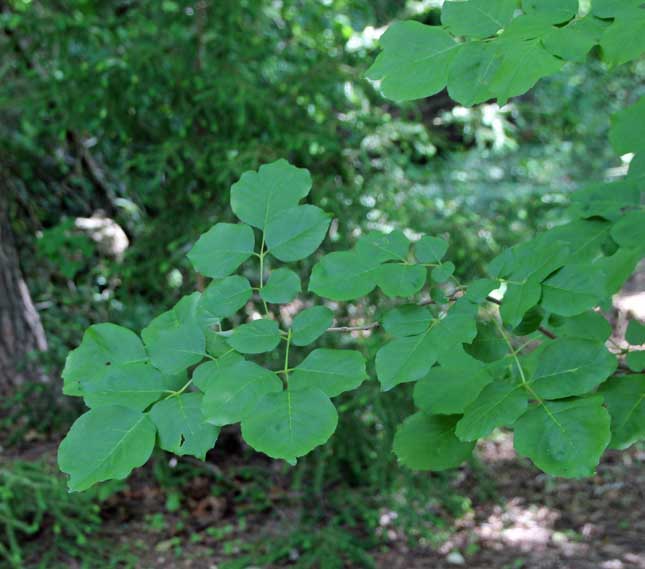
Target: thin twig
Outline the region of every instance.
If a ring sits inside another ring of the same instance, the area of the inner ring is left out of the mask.
[[[381,323],[377,322],[373,322],[367,325],[359,326],[351,326],[331,327],[327,329],[327,332],[343,332],[364,331],[368,331],[379,327]]]

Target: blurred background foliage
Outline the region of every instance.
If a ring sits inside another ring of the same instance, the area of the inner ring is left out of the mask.
[[[645,90],[643,61],[607,71],[593,56],[583,65],[571,66],[502,108],[490,103],[471,109],[456,106],[444,93],[420,102],[398,105],[385,101],[362,75],[376,53],[378,32],[394,19],[412,17],[427,23],[438,23],[440,2],[431,0],[220,0],[5,0],[0,3],[0,191],[8,192],[12,227],[19,246],[21,266],[48,337],[49,352],[37,356],[53,381],[2,403],[0,428],[18,447],[26,436],[57,440],[62,425],[79,411],[60,401],[58,377],[67,351],[77,344],[86,326],[106,319],[138,330],[187,292],[202,286],[184,256],[192,244],[212,223],[233,219],[228,204],[228,188],[243,172],[280,157],[311,170],[315,184],[309,200],[334,214],[336,220],[320,253],[349,246],[366,229],[402,228],[411,236],[421,233],[447,236],[460,279],[481,275],[485,262],[505,247],[562,220],[570,192],[590,181],[619,176],[625,167],[606,144],[610,113],[634,102]],[[419,478],[396,468],[390,449],[394,428],[410,410],[410,396],[404,386],[384,399],[373,381],[344,400],[341,427],[330,445],[286,472],[298,495],[299,519],[306,524],[324,521],[327,535],[289,534],[284,550],[287,559],[295,546],[320,552],[334,544],[360,560],[362,550],[337,527],[377,527],[381,508],[397,506],[401,522],[418,538],[442,535],[440,511],[464,512],[469,500],[448,491],[452,475]],[[343,307],[344,316],[357,323],[382,311],[383,299],[374,294],[364,303]],[[357,343],[370,356],[377,340],[369,337],[331,338],[326,342]],[[250,457],[233,442],[213,452],[224,461],[230,454]],[[359,504],[354,510],[361,521],[346,519],[348,503]],[[299,267],[305,282],[310,265]]]

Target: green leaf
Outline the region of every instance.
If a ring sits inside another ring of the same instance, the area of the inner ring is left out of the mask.
[[[428,415],[421,412],[408,417],[397,430],[394,440],[393,450],[401,463],[411,469],[440,471],[458,467],[462,463],[470,457],[475,444],[461,441],[454,434],[455,425],[460,416],[453,415]]]
[[[233,351],[225,340],[225,335],[212,329],[208,328],[205,330],[206,342],[206,353],[216,358],[228,353],[232,353]]]
[[[608,257],[601,257],[594,262],[594,265],[600,269],[604,274],[603,284],[605,296],[609,297],[619,291],[630,276],[635,270],[642,258],[642,249],[633,249],[619,248],[614,254]]]
[[[619,215],[624,208],[630,205],[638,206],[640,202],[640,192],[637,185],[625,179],[611,183],[599,183],[575,192],[571,195],[572,209],[575,215],[582,217],[589,217],[600,216],[608,219],[612,219]]]
[[[380,382],[383,391],[387,391],[401,383],[415,381],[427,374],[437,358],[434,341],[430,333],[432,326],[420,335],[395,339],[379,349],[376,355],[375,363],[377,376]]]
[[[232,334],[228,339],[229,345],[237,351],[244,354],[257,354],[271,351],[277,347],[280,342],[281,337],[278,325],[276,321],[265,319],[259,319],[235,328]]]
[[[638,351],[631,351],[627,354],[626,358],[626,362],[629,368],[634,371],[640,372],[645,370],[645,350]]]
[[[268,222],[265,228],[265,234],[269,252],[278,259],[284,262],[298,261],[312,254],[319,246],[326,234],[331,220],[330,216],[319,208],[311,205],[301,205],[276,213]]]
[[[617,449],[624,449],[645,438],[645,375],[627,375],[612,378],[601,387],[600,391],[607,405],[611,419],[611,427],[612,435],[610,447]]]
[[[248,302],[252,295],[252,288],[247,278],[235,275],[227,277],[220,281],[215,281],[210,284],[202,294],[198,307],[198,311],[201,319],[209,325],[219,322],[223,318],[228,317],[234,314]]]
[[[612,329],[608,321],[598,312],[588,311],[570,318],[562,319],[553,324],[554,330],[557,336],[594,340],[603,343],[611,336]]]
[[[461,47],[451,64],[448,77],[448,93],[452,99],[467,107],[484,102],[495,97],[490,86],[492,80],[502,60],[502,52],[496,42],[468,42]]]
[[[433,264],[439,264],[447,252],[448,246],[448,242],[441,238],[430,236],[424,236],[414,245],[414,253],[416,258],[420,263]]]
[[[603,32],[608,24],[600,19],[590,16],[575,20],[563,27],[556,27],[542,38],[542,43],[549,53],[568,61],[584,62],[590,50],[598,43]]]
[[[525,13],[530,14],[534,13],[548,18],[551,23],[558,24],[565,22],[575,17],[578,11],[578,0],[522,0],[522,8]]]
[[[638,249],[642,251],[645,243],[645,211],[633,211],[624,215],[611,229],[611,237],[622,247]]]
[[[248,225],[240,224],[218,223],[200,237],[187,256],[196,270],[206,276],[214,278],[221,278],[229,275],[233,272],[246,260],[253,254],[255,242],[253,231]]]
[[[493,380],[486,370],[484,365],[462,351],[460,355],[454,354],[449,361],[437,367],[433,367],[428,374],[415,385],[414,394],[415,405],[423,411],[429,414],[452,414],[463,413],[464,409],[477,398],[484,387]]]
[[[161,448],[179,456],[192,455],[204,461],[207,452],[215,445],[220,429],[207,423],[201,411],[203,394],[195,393],[183,393],[183,394],[165,399],[155,404],[150,412],[150,417],[157,428]]]
[[[238,422],[244,420],[254,409],[257,404],[266,394],[282,391],[282,383],[276,374],[250,361],[239,361],[231,365],[220,367],[211,366],[202,373],[203,377],[202,383],[206,385],[205,393],[201,408],[204,416],[209,423],[219,426]]]
[[[406,261],[410,245],[408,240],[401,230],[395,230],[387,234],[377,232],[371,232],[361,237],[356,244],[356,253],[364,259],[368,259],[375,264],[382,263],[388,261]]]
[[[609,415],[602,405],[603,399],[599,396],[561,401],[549,402],[531,409],[516,422],[515,429],[515,448],[518,453],[531,459],[535,465],[545,472],[552,475],[573,478],[591,476],[610,440],[610,422]]]
[[[143,362],[109,366],[109,371],[98,379],[81,383],[86,405],[91,408],[106,406],[123,406],[142,411],[169,391],[176,390],[183,384],[182,375],[176,376],[164,376],[148,362]]]
[[[391,297],[409,297],[414,295],[422,289],[426,279],[426,270],[423,266],[419,265],[395,264],[390,263],[382,265],[376,270],[374,274],[377,284],[386,296]]]
[[[532,278],[522,284],[508,284],[500,310],[503,322],[513,327],[517,326],[528,311],[539,303],[542,293],[542,287],[536,279]]]
[[[385,96],[396,101],[402,101],[423,98],[437,93],[445,87],[450,63],[459,46],[451,35],[441,28],[428,26],[415,21],[405,21],[392,24],[381,38],[380,43],[383,50],[367,72],[367,78],[374,80],[382,80],[381,89]]]
[[[320,389],[329,397],[334,397],[346,391],[356,389],[367,377],[365,360],[361,353],[351,350],[317,349],[310,353],[303,362],[296,367],[289,377],[289,386],[292,391],[314,387]]]
[[[639,58],[645,51],[645,35],[642,31],[645,27],[645,11],[641,8],[636,8],[632,10],[619,13],[615,19],[613,24],[608,27],[602,36],[600,42],[603,53],[603,60],[610,65],[620,65]]]
[[[567,262],[576,263],[582,263],[593,260],[600,252],[603,244],[607,239],[611,226],[608,221],[596,219],[592,220],[577,220],[554,228],[544,233],[541,237],[544,250],[550,256],[557,256],[558,248],[562,249],[565,243],[566,257],[558,256],[556,264],[548,267],[550,269],[542,278],[546,277],[553,271]],[[552,245],[552,250],[549,249],[548,245]]]
[[[497,281],[490,279],[478,279],[469,284],[466,292],[464,298],[475,304],[480,304],[486,300],[488,295],[494,290],[498,288],[499,285]]]
[[[507,44],[505,50],[508,46],[507,40],[532,40],[540,38],[548,34],[554,27],[548,17],[543,14],[533,13],[529,14],[524,14],[514,18],[501,35],[501,39],[506,40],[502,43]]]
[[[491,91],[495,94],[500,104],[504,104],[510,98],[524,93],[534,86],[537,81],[543,77],[551,75],[559,71],[564,62],[556,58],[546,51],[537,40],[527,41],[508,40],[500,43],[499,47],[502,58],[498,67],[490,82]]]
[[[216,359],[201,364],[193,371],[192,378],[193,384],[203,392],[208,391],[213,380],[219,375],[219,371],[226,367],[231,366],[245,360],[241,355],[229,348],[229,352]]]
[[[338,418],[336,410],[328,396],[319,389],[309,388],[301,390],[272,393],[265,396],[250,415],[242,421],[242,435],[245,441],[256,450],[264,453],[273,458],[294,462],[296,458],[305,455],[318,446],[327,442],[336,429]]]
[[[153,319],[149,325],[142,330],[142,337],[151,358],[153,365],[165,373],[170,375],[177,374],[192,365],[202,360],[205,349],[205,337],[197,319],[197,309],[201,294],[197,292],[183,298],[170,310]]]
[[[143,344],[137,335],[129,329],[109,323],[91,325],[84,333],[81,344],[68,354],[62,374],[64,380],[63,393],[69,396],[83,396],[82,381],[86,384],[99,380],[115,367],[124,364],[147,361],[148,357],[145,351]]]
[[[444,2],[441,15],[441,23],[453,34],[459,36],[466,36],[476,38],[483,38],[495,35],[497,31],[506,26],[511,21],[517,4],[516,0],[472,0],[468,1],[450,1]]]
[[[611,120],[611,127],[609,133],[609,138],[612,145],[617,154],[621,155],[633,152],[645,152],[645,143],[642,134],[645,129],[645,95],[634,104],[612,115]]]
[[[231,206],[236,216],[242,221],[260,229],[264,229],[269,221],[278,213],[296,206],[300,200],[307,196],[311,188],[312,182],[308,170],[295,167],[282,158],[272,163],[261,166],[258,172],[252,171],[245,172],[238,181],[231,188]]]
[[[613,18],[619,14],[626,11],[630,11],[634,8],[642,4],[642,0],[593,0],[590,12],[599,18]]]
[[[414,336],[422,333],[428,329],[434,318],[426,307],[410,304],[400,306],[389,311],[383,316],[383,326],[386,332],[396,337]]]
[[[431,352],[434,358],[435,352],[438,359],[443,359],[462,344],[472,342],[477,334],[476,320],[477,312],[477,307],[465,299],[459,299],[453,305],[445,317],[436,323],[430,333]]]
[[[594,307],[598,304],[605,295],[604,284],[604,273],[600,268],[587,264],[574,264],[564,266],[553,275],[544,281],[542,288],[543,294],[541,304],[546,311],[564,316],[574,316]]]
[[[155,428],[148,416],[136,410],[118,406],[109,406],[90,410],[77,419],[61,444],[58,451],[58,463],[61,470],[70,475],[69,485],[70,491],[83,491],[99,482],[112,479],[120,480],[128,476],[132,470],[144,464],[151,455],[155,442]]]
[[[616,357],[608,352],[603,343],[577,338],[561,338],[548,343],[539,356],[536,368],[529,381],[534,392],[544,399],[558,399],[586,393],[592,390],[612,375],[617,366]]]
[[[476,336],[470,344],[465,346],[466,351],[472,355],[477,359],[487,363],[495,362],[508,355],[508,347],[506,343],[500,335],[496,325],[492,321],[481,320],[476,322]]]
[[[293,321],[291,328],[292,332],[292,343],[297,346],[304,346],[312,343],[324,333],[331,325],[333,321],[333,312],[324,306],[316,306],[304,310],[297,314]]]
[[[485,387],[474,402],[467,406],[462,417],[456,425],[456,436],[465,441],[474,441],[488,435],[497,427],[512,425],[526,410],[528,405],[528,399],[525,391],[521,385],[499,382],[493,382]]]
[[[260,295],[262,299],[269,303],[282,304],[290,302],[301,292],[301,284],[299,276],[294,272],[286,268],[280,268],[271,272],[267,284],[260,290]]]
[[[309,291],[322,297],[334,300],[350,300],[364,296],[371,292],[377,286],[374,276],[375,268],[379,266],[372,259],[359,255],[353,251],[336,252],[326,255],[314,266],[309,284]]]
[[[448,261],[441,264],[433,269],[431,275],[433,281],[437,283],[443,283],[449,280],[452,275],[453,275],[455,270],[455,266],[452,262]]]
[[[632,345],[637,346],[645,344],[645,324],[642,323],[636,320],[630,320],[628,324],[625,337],[628,343]]]

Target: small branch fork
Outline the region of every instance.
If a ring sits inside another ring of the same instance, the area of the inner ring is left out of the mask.
[[[365,332],[377,329],[382,326],[378,320],[364,325],[352,326],[336,326],[328,328],[326,332],[339,333]],[[552,340],[556,340],[558,336],[544,326],[539,326],[538,331],[544,336]],[[617,370],[625,374],[633,374],[637,373],[632,370],[624,364],[619,363]],[[487,296],[485,300],[501,307],[501,301],[491,296]],[[452,303],[463,295],[463,291],[459,291],[447,299]],[[437,304],[434,300],[427,300],[419,303],[419,306]]]

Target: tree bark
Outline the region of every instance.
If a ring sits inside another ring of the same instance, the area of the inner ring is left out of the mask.
[[[45,351],[47,347],[46,336],[38,314],[34,306],[19,265],[19,258],[10,222],[8,188],[0,186],[0,394],[4,395],[11,394],[20,384],[43,379],[38,368],[29,361],[28,354],[34,351]]]

